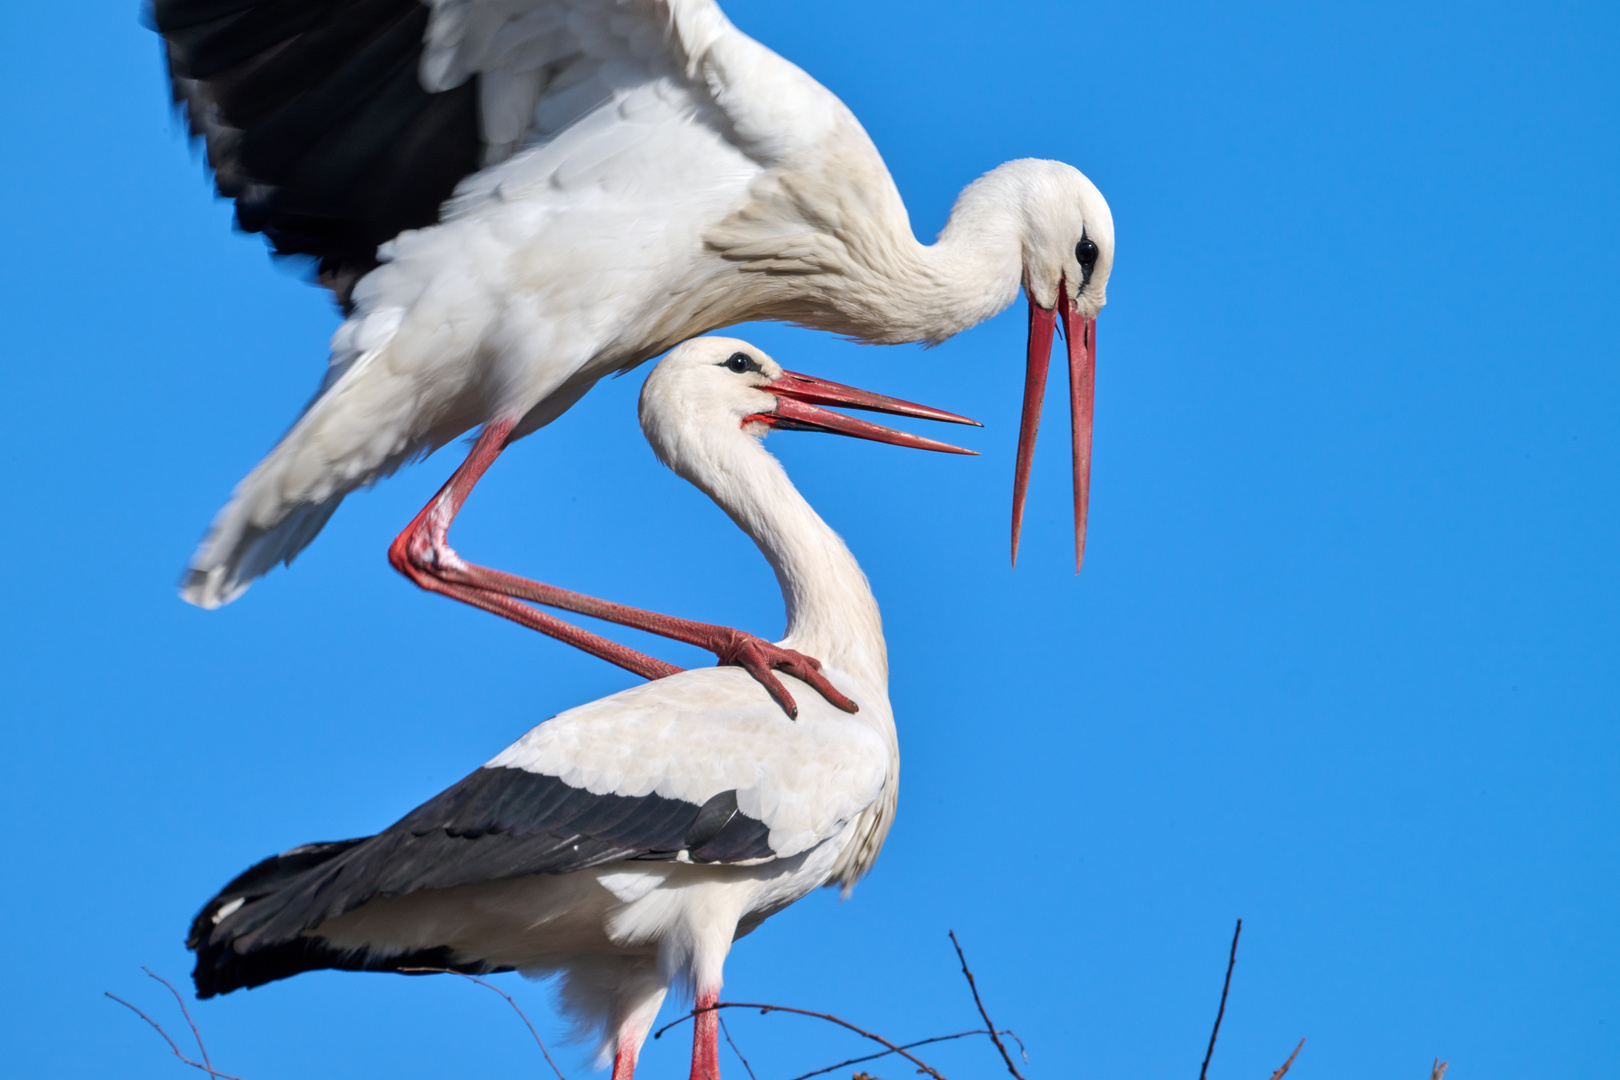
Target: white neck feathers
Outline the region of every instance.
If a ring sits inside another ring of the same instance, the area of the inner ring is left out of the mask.
[[[786,607],[787,631],[783,642],[886,691],[888,671],[880,614],[865,575],[843,541],[816,513],[794,487],[779,462],[755,438],[742,431],[706,430],[668,464],[677,472],[709,495],[758,546],[776,573]]]

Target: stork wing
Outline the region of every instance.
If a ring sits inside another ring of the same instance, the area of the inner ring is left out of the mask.
[[[231,941],[238,954],[298,940],[300,935],[379,896],[497,881],[535,874],[562,874],[629,859],[751,864],[796,855],[836,836],[893,784],[891,747],[866,720],[836,710],[806,688],[798,721],[789,720],[749,675],[734,667],[691,670],[564,712],[540,725],[482,768],[373,838],[339,844],[305,846],[252,868],[210,901],[194,922],[191,948]]]
[[[220,194],[235,200],[240,228],[264,234],[277,253],[318,259],[320,279],[346,304],[354,282],[378,263],[377,247],[402,232],[438,222],[442,205],[464,179],[558,133],[613,100],[616,89],[673,75],[707,93],[696,59],[722,35],[738,36],[711,0],[152,0],[150,20],[165,39],[174,96],[186,111],[193,134],[203,138]]]

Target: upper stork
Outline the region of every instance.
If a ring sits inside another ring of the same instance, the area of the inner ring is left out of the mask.
[[[601,643],[513,598],[581,611],[569,593],[464,563],[445,539],[453,514],[502,447],[557,418],[606,374],[626,370],[693,336],[747,320],[779,319],[873,343],[939,342],[1002,311],[1024,288],[1031,317],[1013,521],[1014,557],[1050,348],[1060,321],[1068,341],[1073,418],[1077,569],[1083,550],[1090,458],[1095,326],[1113,261],[1114,230],[1107,202],[1087,178],[1066,163],[1027,159],[1005,163],[966,187],[934,245],[917,242],[895,184],[865,130],[842,102],[803,71],[732,27],[713,0],[152,0],[151,20],[166,40],[173,87],[244,230],[263,232],[278,253],[311,257],[345,311],[320,391],[276,447],[239,485],[189,564],[182,595],[205,608],[223,604],[309,543],[347,493],[481,425],[480,439],[457,477],[393,544],[392,562],[419,583],[595,650]],[[754,636],[715,626],[685,638],[753,671],[806,669],[806,658],[780,655]]]
[[[852,885],[870,869],[894,818],[899,763],[880,613],[864,575],[842,540],[815,514],[759,440],[770,427],[830,431],[926,449],[957,449],[806,405],[792,393],[797,378],[745,341],[706,337],[679,347],[653,371],[642,392],[641,425],[661,460],[713,498],[759,546],[776,571],[789,616],[785,647],[812,650],[826,661],[825,675],[861,707],[853,715],[811,696],[796,721],[787,719],[757,683],[733,667],[690,670],[563,712],[535,728],[481,768],[375,837],[298,847],[242,873],[201,909],[187,944],[197,952],[195,987],[203,998],[317,969],[393,971],[427,968],[560,974],[562,1005],[614,1061],[614,1080],[629,1080],[648,1027],[672,985],[693,992],[701,1009],[716,1003],[731,942],[820,885]],[[717,1080],[716,1013],[698,1016],[691,1080]]]

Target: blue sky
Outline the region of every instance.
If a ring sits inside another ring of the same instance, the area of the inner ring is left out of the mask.
[[[1112,202],[1120,246],[1100,343],[1091,539],[1084,576],[1070,573],[1061,394],[1047,417],[1018,571],[1004,550],[1024,324],[1017,309],[934,350],[864,348],[769,325],[740,330],[791,367],[977,415],[973,461],[800,435],[771,440],[797,482],[863,561],[886,614],[904,764],[899,818],[875,873],[847,903],[815,894],[736,947],[727,996],[833,1010],[898,1039],[959,1030],[976,1022],[945,934],[961,934],[994,1014],[1029,1044],[1031,1077],[1189,1076],[1202,1057],[1234,918],[1246,931],[1213,1078],[1266,1077],[1304,1035],[1298,1078],[1421,1077],[1438,1054],[1457,1080],[1604,1073],[1620,1058],[1619,802],[1620,497],[1616,13],[1606,4],[961,3],[732,0],[733,19],[845,97],[886,155],[921,236],[934,234],[962,184],[1008,157],[1060,157],[1086,170]],[[183,980],[187,920],[216,887],[254,860],[301,842],[375,832],[549,715],[630,683],[617,669],[410,586],[385,565],[385,545],[453,468],[451,450],[350,501],[305,556],[220,613],[190,609],[173,595],[180,565],[233,482],[266,450],[317,383],[335,316],[323,296],[237,235],[168,112],[156,43],[128,4],[62,0],[11,11],[0,39],[6,150],[0,172],[0,321],[10,362],[0,439],[13,505],[0,637],[0,810],[9,826],[0,916],[12,939],[0,1030],[14,1076],[175,1077],[185,1070],[104,989],[162,1008],[140,965]],[[658,610],[777,633],[782,611],[768,568],[715,508],[653,460],[634,423],[641,372],[609,384],[500,461],[457,524],[457,545],[483,562]],[[244,1077],[525,1075],[542,1063],[503,1003],[460,981],[319,973],[196,1008],[217,1065]],[[735,1016],[731,1028],[764,1080],[835,1061],[851,1044],[798,1020]],[[962,1046],[933,1055],[952,1080],[999,1073],[987,1048]],[[685,1034],[650,1044],[646,1076],[684,1076]],[[501,976],[549,1037],[557,1033],[544,987]]]

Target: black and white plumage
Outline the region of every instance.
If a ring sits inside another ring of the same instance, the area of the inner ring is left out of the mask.
[[[965,188],[936,244],[919,244],[884,160],[848,107],[806,73],[733,27],[713,0],[152,0],[152,21],[166,40],[173,85],[244,228],[265,233],[279,252],[312,257],[346,309],[320,392],[275,448],[239,485],[191,560],[181,593],[204,608],[225,604],[313,539],[345,495],[480,425],[501,425],[516,439],[557,418],[605,375],[635,366],[694,336],[750,319],[781,319],[874,343],[939,342],[1003,310],[1024,287],[1033,308],[1029,385],[1043,387],[1054,319],[1069,325],[1079,521],[1090,457],[1091,322],[1104,304],[1114,249],[1113,219],[1099,190],[1074,167],[1055,161],[1009,161]],[[1026,394],[1019,502],[1040,399]]]
[[[641,396],[642,427],[661,460],[712,497],[756,542],[777,573],[788,615],[787,647],[815,650],[830,681],[860,706],[853,714],[806,693],[797,720],[789,719],[760,684],[735,666],[687,670],[567,711],[539,725],[472,775],[372,838],[300,847],[259,864],[226,886],[197,916],[189,944],[197,953],[196,988],[204,997],[318,968],[383,971],[411,967],[560,974],[563,1005],[615,1060],[615,1077],[628,1077],[653,1017],[671,986],[690,987],[700,1002],[715,1000],[731,941],[820,885],[853,886],[872,866],[895,814],[899,762],[880,613],[862,571],[844,544],[799,495],[760,439],[769,426],[814,427],[817,410],[789,410],[770,390],[784,372],[756,348],[732,339],[703,337],[679,347],[651,373]],[[694,1077],[714,1072],[712,1012],[695,1043]],[[850,420],[849,433],[937,449],[941,445]]]

